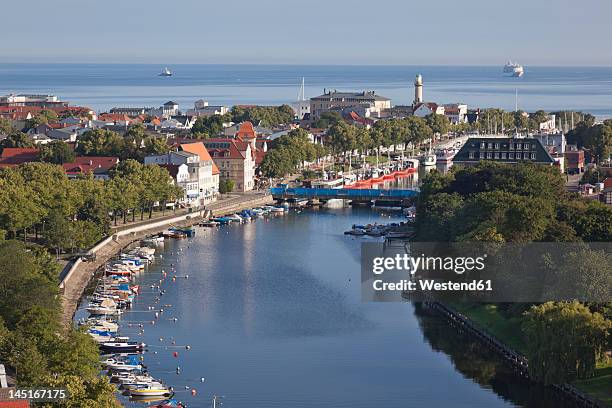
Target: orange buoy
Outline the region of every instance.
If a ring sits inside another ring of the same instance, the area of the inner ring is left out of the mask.
[[[191,391],[191,395],[194,396],[197,394],[197,390],[196,389],[192,389]]]

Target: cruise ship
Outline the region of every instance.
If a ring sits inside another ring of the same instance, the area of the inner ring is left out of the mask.
[[[524,70],[523,66],[517,63],[513,63],[512,61],[508,61],[505,66],[504,65],[503,72],[504,74],[508,74],[513,77],[520,77],[524,74]]]

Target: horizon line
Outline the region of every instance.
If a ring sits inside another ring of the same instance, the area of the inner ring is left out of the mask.
[[[404,64],[398,63],[391,63],[387,64],[383,63],[378,64],[366,63],[329,63],[325,64],[319,63],[253,63],[246,62],[244,63],[202,62],[179,62],[175,63],[147,62],[85,62],[33,61],[0,61],[0,65],[20,64],[25,65],[41,65],[45,64],[60,65],[145,65],[168,66],[206,65],[217,66],[303,66],[322,67],[337,66],[342,67],[347,66],[366,67],[370,66],[375,67],[387,66],[392,67],[498,67],[504,64],[458,64],[426,63],[418,64],[408,63]],[[540,68],[612,68],[612,65],[563,65],[531,64],[523,65],[524,66]]]

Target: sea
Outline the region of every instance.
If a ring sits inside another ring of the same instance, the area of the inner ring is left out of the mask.
[[[149,64],[123,64],[1,63],[0,68],[0,94],[17,93],[32,93],[53,94],[73,104],[88,106],[99,112],[106,111],[113,107],[157,107],[169,100],[178,102],[182,109],[189,109],[196,100],[203,99],[214,105],[231,105],[245,104],[276,105],[294,102],[298,97],[300,85],[304,77],[306,98],[317,96],[326,90],[375,91],[380,95],[391,98],[393,105],[410,104],[414,97],[413,84],[416,74],[424,75],[424,100],[439,103],[466,103],[471,108],[497,107],[509,110],[519,109],[527,111],[542,109],[547,111],[572,110],[588,112],[601,119],[612,117],[612,67],[561,67],[525,66],[525,75],[519,79],[502,75],[502,66],[479,66],[321,65],[249,65],[193,64],[169,65],[174,75],[170,77],[158,76],[164,66]]]

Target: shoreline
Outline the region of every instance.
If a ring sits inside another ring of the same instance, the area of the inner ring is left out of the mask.
[[[83,262],[80,257],[73,265],[60,283],[60,288],[62,308],[61,315],[61,324],[66,328],[73,324],[74,315],[85,290],[98,270],[109,260],[127,246],[134,242],[142,239],[149,235],[160,233],[172,225],[185,227],[197,224],[208,217],[199,212],[161,220],[152,219],[147,223],[141,223],[132,227],[118,231],[102,240],[96,245],[89,249],[97,255],[95,261]],[[204,212],[214,216],[239,211],[243,209],[269,204],[273,202],[272,196],[264,193],[242,200],[229,199],[211,203]],[[248,195],[242,195],[238,198],[249,197]]]

